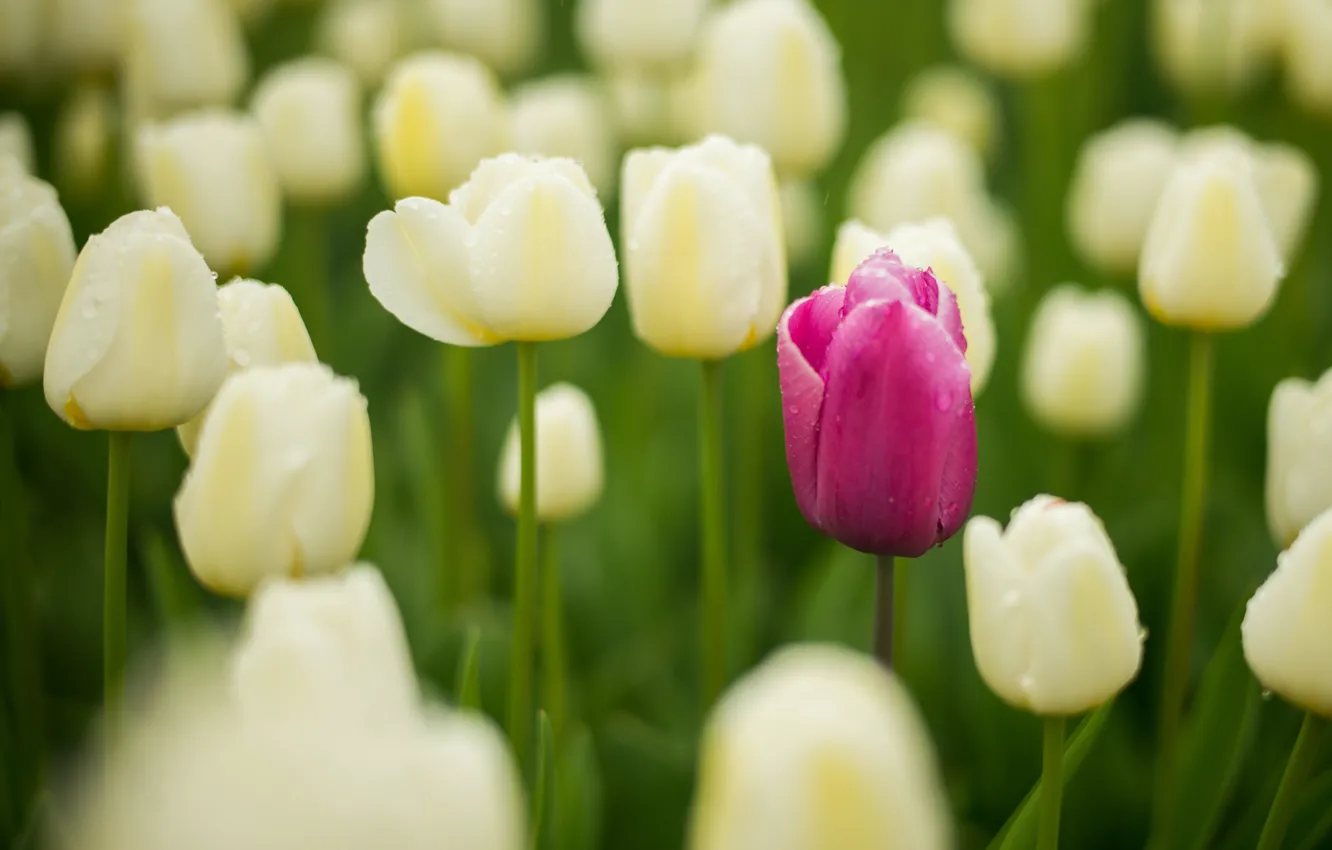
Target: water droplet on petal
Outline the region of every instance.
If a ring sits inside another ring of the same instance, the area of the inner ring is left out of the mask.
[[[248,350],[242,349],[237,349],[232,353],[232,358],[238,366],[245,368],[249,366],[252,358]]]
[[[1261,697],[1264,701],[1268,701],[1273,697],[1273,692],[1269,689],[1263,689],[1261,692]]]
[[[953,399],[952,394],[946,391],[942,391],[936,395],[935,400],[936,407],[939,412],[945,412],[949,410],[953,403]]]

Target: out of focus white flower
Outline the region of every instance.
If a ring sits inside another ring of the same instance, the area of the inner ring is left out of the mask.
[[[275,4],[275,0],[228,0],[231,6],[243,22],[248,25],[254,24],[264,18]]]
[[[0,388],[23,386],[41,378],[49,337],[75,262],[75,246],[69,222],[53,188],[28,174],[13,158],[0,156]]]
[[[1082,255],[1102,270],[1115,274],[1129,274],[1136,268],[1149,225],[1162,191],[1178,160],[1179,134],[1167,124],[1148,119],[1132,119],[1121,123],[1089,139],[1080,152],[1069,192],[1067,205],[1068,227],[1072,241]]]
[[[17,75],[32,71],[42,56],[45,0],[3,0],[0,4],[0,75]]]
[[[792,266],[803,266],[811,260],[821,241],[824,224],[825,197],[813,182],[800,180],[789,180],[781,183],[779,193],[783,224],[783,230],[788,262]]]
[[[109,93],[94,86],[88,85],[77,88],[62,106],[56,125],[54,142],[55,170],[59,184],[65,189],[86,197],[93,196],[100,190],[112,166],[112,154],[117,123],[115,102]]]
[[[146,127],[139,136],[145,193],[151,204],[170,207],[181,219],[196,245],[214,270],[242,273],[265,265],[275,252],[279,238],[281,205],[279,187],[259,125],[248,115],[217,110],[188,114],[159,125]]]
[[[1152,0],[1152,26],[1157,60],[1168,79],[1176,86],[1190,92],[1242,90],[1253,82],[1274,56],[1282,3],[1271,0]]]
[[[508,144],[508,122],[502,93],[492,74],[476,59],[439,52],[425,52],[409,57],[395,66],[376,101],[373,120],[380,171],[392,198],[399,199],[416,196],[440,200],[465,181],[483,159],[499,154]]]
[[[604,89],[593,77],[570,74],[551,76],[524,85],[513,91],[511,103],[512,148],[519,153],[569,158],[580,162],[599,193],[606,194],[613,190],[618,171],[617,146]]]
[[[680,144],[688,134],[687,122],[688,80],[683,78],[657,77],[634,72],[620,72],[609,75],[606,82],[614,123],[622,148]]]
[[[1332,113],[1332,51],[1327,48],[1332,42],[1332,6],[1322,0],[1284,0],[1284,28],[1280,38],[1284,49],[1286,87],[1293,99],[1307,109],[1324,114]]]
[[[497,72],[506,75],[516,74],[530,67],[540,55],[545,37],[546,17],[544,0],[426,0],[439,41],[448,49],[475,56]]]
[[[8,157],[13,159],[25,170],[30,173],[36,173],[36,163],[31,134],[27,121],[21,113],[15,112],[0,113],[0,158]]]
[[[581,167],[571,160],[534,158],[507,154],[481,163],[468,182],[453,192],[447,205],[422,197],[405,198],[369,222],[363,266],[373,296],[405,325],[440,342],[469,346],[489,345],[508,340],[541,341],[575,336],[593,327],[608,310],[619,282],[613,245],[595,191]]]
[[[359,82],[351,70],[335,60],[308,56],[275,68],[258,83],[251,106],[266,140],[271,159],[283,192],[293,201],[304,204],[327,204],[349,196],[360,184],[364,175],[365,151]]]
[[[1266,483],[1266,503],[1269,528],[1275,541],[1282,547],[1289,546],[1303,528],[1317,516],[1332,507],[1332,371],[1328,371],[1315,383],[1293,378],[1281,381],[1272,394],[1268,415],[1268,445]]]
[[[952,846],[946,801],[933,750],[917,710],[896,677],[871,659],[837,647],[807,645],[783,649],[731,688],[710,716],[704,735],[688,842],[690,850],[822,850],[857,846],[879,850],[940,850]]]
[[[1070,64],[1085,44],[1090,27],[1091,3],[1086,0],[951,0],[948,12],[948,23],[954,44],[968,60],[994,73],[1015,78],[1025,78],[1051,73]]]
[[[394,62],[404,52],[405,44],[403,16],[398,3],[385,0],[328,0],[316,24],[316,41],[321,51],[338,59],[353,69],[367,87],[378,86]]]
[[[125,83],[131,110],[137,117],[165,117],[185,109],[232,104],[246,82],[249,74],[249,60],[238,19],[233,9],[222,0],[128,0],[125,28]]]
[[[602,493],[604,478],[601,438],[596,412],[591,400],[582,390],[570,384],[560,382],[544,390],[536,397],[536,442],[537,476],[536,511],[541,522],[559,522],[579,516],[595,505]],[[519,426],[515,420],[507,433],[500,461],[498,486],[500,501],[510,513],[517,514],[519,506],[521,477],[521,459]]]
[[[104,0],[47,0],[47,48],[55,61],[64,67],[78,71],[98,71],[112,69],[119,60],[123,51],[122,38],[121,3]]]
[[[669,3],[658,0],[581,0],[576,9],[576,32],[582,49],[597,67],[618,71],[661,73],[677,69],[689,60],[697,42],[703,18],[711,0],[673,0]]]
[[[846,95],[839,46],[821,16],[806,0],[736,0],[709,14],[699,48],[688,108],[698,134],[717,133],[765,148],[769,153],[778,172],[785,177],[808,177],[824,168],[840,148],[846,128]]]
[[[913,76],[906,86],[902,100],[903,119],[927,122],[948,131],[970,145],[984,158],[992,156],[1000,131],[1000,109],[996,96],[982,79],[963,67],[951,65],[941,65],[928,68]]]

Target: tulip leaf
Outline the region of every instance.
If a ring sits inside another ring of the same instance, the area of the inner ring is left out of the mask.
[[[557,782],[554,789],[555,802],[554,819],[551,825],[554,846],[563,850],[591,850],[598,846],[599,836],[598,828],[602,818],[602,789],[601,776],[591,735],[588,729],[580,723],[571,730],[562,746],[557,746]]]
[[[161,534],[155,531],[146,534],[142,540],[150,592],[163,623],[171,630],[179,630],[193,620],[201,606],[198,590],[184,565],[167,544]]]
[[[481,639],[480,627],[472,626],[467,633],[460,664],[458,668],[455,699],[460,709],[479,713],[483,710],[481,696],[479,662]]]
[[[1312,781],[1301,796],[1301,801],[1292,821],[1288,833],[1291,837],[1287,845],[1300,850],[1318,850],[1329,845],[1328,836],[1332,834],[1332,770],[1328,770]]]
[[[1039,779],[989,846],[989,850],[1018,850],[1035,846],[1040,797],[1041,783]],[[1063,759],[1063,774],[1065,787],[1071,781],[1098,738],[1114,706],[1113,698],[1096,709],[1076,729],[1065,748]]]
[[[555,784],[552,774],[556,767],[554,758],[552,758],[553,736],[549,717],[544,710],[539,710],[537,718],[538,722],[535,772],[533,776],[533,784],[531,826],[531,850],[539,850],[545,825],[546,811],[546,798],[548,794],[548,786]]]

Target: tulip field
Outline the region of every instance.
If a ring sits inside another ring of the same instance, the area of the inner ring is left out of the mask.
[[[0,850],[1113,850],[1315,850],[1332,847],[1332,3],[1309,0],[0,0]]]

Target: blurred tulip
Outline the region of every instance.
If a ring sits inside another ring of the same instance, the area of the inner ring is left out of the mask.
[[[842,284],[850,279],[851,275],[859,265],[888,244],[886,236],[861,222],[853,219],[845,222],[838,228],[833,246],[830,279],[835,284]]]
[[[1138,314],[1127,298],[1113,290],[1090,292],[1068,283],[1049,291],[1037,308],[1028,336],[1022,375],[1022,396],[1032,417],[1049,431],[1076,438],[1110,436],[1126,428],[1139,409],[1144,378],[1146,351],[1145,333]]]
[[[553,385],[536,396],[537,479],[536,508],[539,520],[544,523],[559,522],[579,516],[591,508],[601,497],[604,479],[601,438],[595,409],[590,398],[581,389],[566,383]],[[509,428],[501,455],[498,488],[501,502],[512,515],[518,513],[520,490],[520,449],[518,424],[516,419]]]
[[[560,339],[581,334],[595,325],[608,310],[619,282],[614,250],[596,194],[581,166],[569,160],[532,158],[509,154],[482,162],[469,181],[451,194],[448,206],[423,197],[399,200],[394,211],[381,212],[369,224],[363,268],[372,293],[388,311],[409,327],[440,342],[466,346],[489,345],[508,340],[532,342]]]
[[[1071,64],[1086,43],[1090,26],[1091,3],[1086,0],[951,0],[948,12],[948,23],[953,42],[961,54],[975,64],[997,74],[1014,78],[1026,78],[1048,74]]]
[[[1144,636],[1138,621],[1137,606],[1112,543],[1101,522],[1086,505],[1041,495],[1016,510],[1006,530],[990,517],[977,517],[968,524],[964,537],[964,557],[972,649],[980,675],[995,693],[1014,707],[1040,715],[1058,716],[1081,713],[1111,699],[1137,676],[1141,664]]]
[[[673,0],[667,3],[656,0],[581,0],[576,9],[575,27],[579,42],[585,54],[599,67],[620,71],[640,71],[656,73],[676,69],[688,62],[696,45],[704,16],[711,0]]]
[[[767,149],[778,172],[785,177],[805,178],[825,168],[841,147],[847,125],[847,107],[840,48],[819,13],[805,0],[739,0],[716,8],[708,17],[699,48],[691,91],[691,116],[699,133],[717,133]]]
[[[229,0],[230,6],[234,9],[241,21],[248,25],[254,24],[262,20],[271,10],[277,0]]]
[[[329,0],[316,23],[316,41],[321,51],[341,61],[354,70],[367,87],[376,87],[381,83],[392,65],[405,49],[404,22],[398,3],[379,0]]]
[[[853,548],[878,555],[917,557],[952,536],[962,525],[970,509],[976,481],[976,433],[965,339],[956,298],[928,272],[906,266],[887,248],[875,254],[852,274],[846,287],[828,286],[790,305],[778,328],[778,357],[785,418],[787,458],[798,505],[810,525]]]
[[[1104,272],[1117,275],[1129,275],[1136,269],[1153,212],[1178,158],[1179,134],[1168,125],[1150,119],[1130,119],[1090,138],[1080,152],[1069,192],[1067,210],[1069,234],[1074,245],[1085,258]]]
[[[438,38],[445,48],[474,56],[501,75],[513,75],[528,69],[539,57],[544,45],[546,26],[545,0],[426,0],[428,12],[432,18]]]
[[[34,71],[43,55],[43,28],[47,0],[6,0],[0,3],[0,75],[12,75],[16,77]]]
[[[907,83],[902,100],[903,119],[928,123],[951,133],[968,144],[982,157],[990,158],[1000,135],[1000,107],[996,96],[982,79],[963,67],[951,65],[937,65],[919,72]]]
[[[310,205],[330,204],[346,198],[359,187],[364,175],[364,141],[359,82],[350,69],[333,59],[309,57],[292,61],[269,72],[258,84],[252,100],[252,109],[265,138],[271,160],[284,194],[296,203]]]
[[[616,142],[606,97],[599,83],[592,77],[569,74],[552,76],[521,86],[512,95],[511,123],[513,148],[519,153],[569,158],[580,162],[599,193],[605,194],[613,190],[618,166]]]
[[[31,134],[26,118],[19,112],[0,113],[0,159],[11,156],[27,173],[36,174],[36,163]]]
[[[660,78],[632,72],[620,72],[607,77],[606,83],[615,127],[622,147],[682,144],[688,134],[685,118],[688,95],[688,81],[684,78]]]
[[[62,105],[56,124],[54,142],[55,171],[61,188],[86,198],[95,197],[104,186],[113,166],[112,158],[117,128],[116,102],[106,90],[93,86],[79,86]]]
[[[781,650],[731,688],[711,715],[704,736],[688,842],[689,850],[847,850],[864,847],[879,850],[942,850],[952,846],[946,797],[928,733],[910,697],[896,677],[869,658],[834,646],[804,645]]]
[[[623,163],[621,212],[628,302],[635,333],[649,346],[668,356],[720,359],[760,343],[773,332],[786,297],[787,279],[778,191],[769,158],[761,149],[714,135],[700,144],[675,150],[657,148],[632,151]]]
[[[317,575],[345,566],[354,559],[368,527],[373,500],[373,471],[370,427],[365,400],[352,380],[338,377],[321,364],[291,363],[279,366],[254,368],[231,375],[209,407],[189,470],[175,499],[174,512],[182,549],[196,578],[215,592],[243,598],[267,577]]]
[[[0,388],[11,388],[31,383],[41,378],[49,337],[75,262],[75,246],[69,222],[53,188],[28,174],[14,159],[0,156]]]
[[[438,52],[425,52],[407,58],[394,67],[374,106],[374,129],[381,175],[393,199],[417,196],[441,200],[466,179],[484,158],[497,155],[507,146],[508,131],[502,92],[490,72],[475,59]]]
[[[291,362],[317,362],[317,356],[300,314],[291,297],[283,287],[250,280],[237,279],[217,289],[217,300],[228,357],[228,372],[232,374],[252,367],[275,366]],[[208,409],[178,428],[178,436],[187,455],[194,455],[204,419],[208,414]]]
[[[137,117],[165,117],[190,108],[231,105],[246,83],[249,72],[249,61],[240,26],[233,9],[222,0],[128,0],[125,39],[125,79],[132,112]]]
[[[779,195],[783,224],[784,240],[790,266],[803,266],[808,263],[819,248],[823,237],[825,197],[813,182],[794,180],[780,183]]]
[[[1189,93],[1209,93],[1244,90],[1254,82],[1274,57],[1281,3],[1270,0],[1152,0],[1151,25],[1157,61],[1168,80]]]
[[[1332,114],[1332,52],[1327,48],[1332,42],[1332,6],[1322,0],[1284,0],[1284,18],[1281,39],[1284,49],[1286,87],[1292,98],[1304,108],[1324,115]]]
[[[122,3],[103,0],[47,0],[47,49],[58,64],[67,69],[82,72],[110,71],[115,68],[123,53]]]
[[[1282,548],[1291,545],[1301,530],[1317,516],[1332,507],[1332,470],[1328,463],[1332,458],[1332,371],[1328,371],[1315,383],[1293,378],[1281,381],[1273,391],[1268,413],[1268,445],[1266,483],[1266,503],[1269,528],[1275,541]]]
[[[244,114],[215,110],[188,114],[160,125],[146,127],[140,134],[144,190],[151,204],[171,207],[179,216],[210,266],[221,271],[242,273],[264,266],[276,250],[280,231],[281,207],[278,182],[257,121]]]

